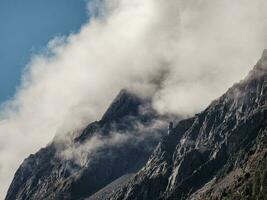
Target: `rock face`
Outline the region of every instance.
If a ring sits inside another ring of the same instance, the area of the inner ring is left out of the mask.
[[[267,55],[265,51],[261,59],[245,79],[231,88],[220,98],[211,103],[207,109],[191,118],[180,122],[159,144],[144,167],[132,178],[128,184],[112,195],[110,199],[115,200],[153,200],[208,199],[267,199],[267,104]]]
[[[150,100],[140,98],[135,95],[123,89],[113,102],[100,121],[97,121],[90,124],[82,131],[75,135],[74,139],[59,141],[55,140],[45,148],[25,160],[17,171],[13,181],[7,193],[6,200],[33,200],[78,199],[83,199],[90,196],[110,183],[122,176],[129,177],[124,179],[125,183],[131,175],[142,167],[145,163],[167,128],[167,124],[162,123],[162,119],[150,106]]]
[[[163,129],[155,125],[155,121],[163,119],[149,106],[151,102],[139,98],[126,91],[122,91],[100,121],[92,123],[73,140],[75,148],[54,142],[34,155],[27,158],[19,168],[9,189],[6,200],[47,199],[81,199],[96,200],[100,199],[119,200],[144,200],[221,199],[267,199],[267,82],[267,54],[265,50],[261,59],[245,79],[236,84],[218,99],[212,102],[208,108],[191,118],[183,120],[174,126],[165,124]],[[90,146],[88,142],[98,135],[101,141],[107,140],[107,144],[113,144],[114,132],[127,136],[125,141],[111,145],[104,145],[98,148],[86,152],[82,164],[72,159],[62,159],[57,152],[74,152],[82,146]],[[159,137],[166,133],[159,143]],[[160,136],[155,138],[155,134]],[[153,146],[155,149],[152,154]]]

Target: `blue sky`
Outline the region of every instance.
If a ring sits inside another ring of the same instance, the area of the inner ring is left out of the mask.
[[[21,73],[33,54],[38,52],[45,47],[49,40],[58,35],[67,35],[72,32],[77,32],[83,24],[87,21],[86,4],[85,0],[0,0],[0,103],[7,100],[13,96],[16,90],[16,88],[20,83]]]

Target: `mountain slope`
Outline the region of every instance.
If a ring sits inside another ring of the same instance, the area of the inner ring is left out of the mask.
[[[150,100],[141,98],[124,90],[116,98],[100,121],[93,122],[77,135],[69,140],[59,141],[55,140],[45,148],[25,160],[16,173],[5,200],[57,199],[76,200],[82,199],[95,200],[101,199],[118,200],[141,200],[224,199],[267,199],[267,93],[267,51],[264,51],[263,56],[246,78],[229,89],[224,95],[212,102],[208,108],[191,118],[180,121],[173,129],[170,125],[169,133],[158,143],[162,135],[167,132],[166,118],[160,116],[152,109]]]
[[[129,183],[111,196],[110,199],[115,200],[139,200],[208,199],[266,199],[267,189],[267,130],[266,126],[267,120],[267,51],[264,51],[263,56],[254,68],[245,79],[231,88],[220,98],[211,103],[207,109],[191,118],[180,122],[160,143],[144,167],[131,179]]]
[[[6,196],[6,200],[20,200],[29,199],[47,200],[52,199],[82,199],[90,196],[105,186],[119,177],[134,173],[142,167],[159,141],[166,126],[162,120],[163,120],[150,106],[150,101],[147,99],[143,99],[123,89],[100,120],[90,124],[82,131],[76,134],[74,138],[66,136],[64,140],[55,140],[49,145],[25,160],[17,171]]]

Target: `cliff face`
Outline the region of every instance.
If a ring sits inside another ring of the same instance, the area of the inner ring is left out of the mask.
[[[267,189],[267,130],[266,126],[267,118],[267,66],[266,53],[265,51],[261,59],[245,79],[231,88],[220,98],[211,103],[207,109],[191,118],[180,122],[159,144],[146,164],[131,180],[128,184],[110,197],[113,200],[152,200],[160,199],[164,200],[181,199],[262,199],[266,199]]]
[[[165,119],[157,114],[150,106],[150,101],[139,97],[124,90],[119,95],[114,101],[101,120],[90,124],[73,139],[68,143],[55,141],[45,148],[25,160],[16,173],[5,200],[48,199],[81,199],[96,200],[100,199],[121,200],[146,200],[201,199],[267,199],[267,84],[267,52],[265,51],[262,57],[246,78],[229,89],[224,95],[212,102],[208,108],[191,118],[180,121],[176,126],[170,126],[169,132],[165,123],[161,124]],[[96,144],[97,148],[91,148],[92,144]]]
[[[150,106],[150,100],[140,98],[123,89],[110,106],[100,121],[97,121],[90,124],[82,131],[75,135],[73,139],[66,136],[69,140],[55,140],[49,145],[25,160],[17,171],[6,196],[6,200],[43,199],[82,199],[90,196],[111,182],[122,176],[126,177],[124,183],[146,162],[149,156],[158,143],[167,126],[164,121]]]

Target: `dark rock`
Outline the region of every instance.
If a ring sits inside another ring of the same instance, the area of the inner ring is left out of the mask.
[[[85,161],[86,165],[81,166],[71,160],[63,160],[58,157],[58,146],[55,142],[26,159],[16,173],[5,200],[44,199],[87,199],[94,200],[100,199],[121,200],[150,200],[215,199],[267,199],[267,95],[267,55],[266,50],[260,60],[246,78],[233,86],[223,95],[212,103],[202,112],[189,119],[182,120],[174,127],[170,124],[168,133],[158,142],[160,137],[154,137],[151,131],[160,135],[167,133],[167,123],[164,129],[149,129],[147,137],[132,137],[124,143],[118,146],[106,145],[89,154]],[[74,140],[75,146],[85,145],[88,140],[97,135],[104,140],[110,138],[113,131],[133,136],[138,135],[139,130],[136,125],[140,124],[144,127],[149,127],[156,120],[163,119],[150,106],[150,100],[141,98],[124,90],[118,96],[104,115],[101,120],[88,125]],[[66,148],[63,143],[62,149]]]
[[[134,178],[119,192],[114,193],[110,199],[115,200],[152,200],[193,199],[197,199],[201,196],[203,197],[198,199],[215,199],[221,196],[225,196],[226,192],[220,193],[217,188],[230,186],[227,190],[230,194],[237,190],[233,190],[235,181],[230,181],[231,173],[233,173],[241,166],[250,166],[249,161],[252,157],[248,155],[252,146],[259,143],[259,137],[266,139],[267,107],[267,81],[266,77],[267,71],[266,53],[264,53],[262,58],[245,79],[231,88],[220,98],[212,102],[208,108],[191,119],[181,121],[173,130],[171,134],[165,137],[160,143],[143,169],[138,172]],[[266,144],[258,153],[266,152]],[[209,188],[210,193],[200,192],[206,190]],[[236,197],[233,194],[233,199],[241,199]],[[262,160],[258,156],[255,160]],[[247,157],[246,162],[242,158]]]
[[[167,123],[164,127],[153,128],[153,125],[159,120],[164,121],[164,119],[160,116],[151,108],[149,100],[140,98],[136,95],[125,90],[122,90],[110,106],[100,121],[97,121],[90,124],[74,138],[72,143],[73,149],[65,145],[64,141],[54,141],[45,148],[25,160],[17,171],[6,196],[6,200],[26,200],[31,200],[79,199],[85,198],[90,196],[110,183],[122,176],[134,173],[142,167],[159,141],[162,135],[166,134]],[[119,134],[127,139],[119,144],[112,145],[107,144],[100,147],[91,152],[84,151],[85,156],[85,160],[82,165],[75,162],[75,158],[71,159],[65,159],[60,156],[61,152],[68,151],[75,151],[75,148],[85,147],[90,139],[97,136],[101,140],[111,141],[114,133]],[[145,127],[143,129],[139,129],[139,126]],[[152,126],[145,131],[145,128]]]

